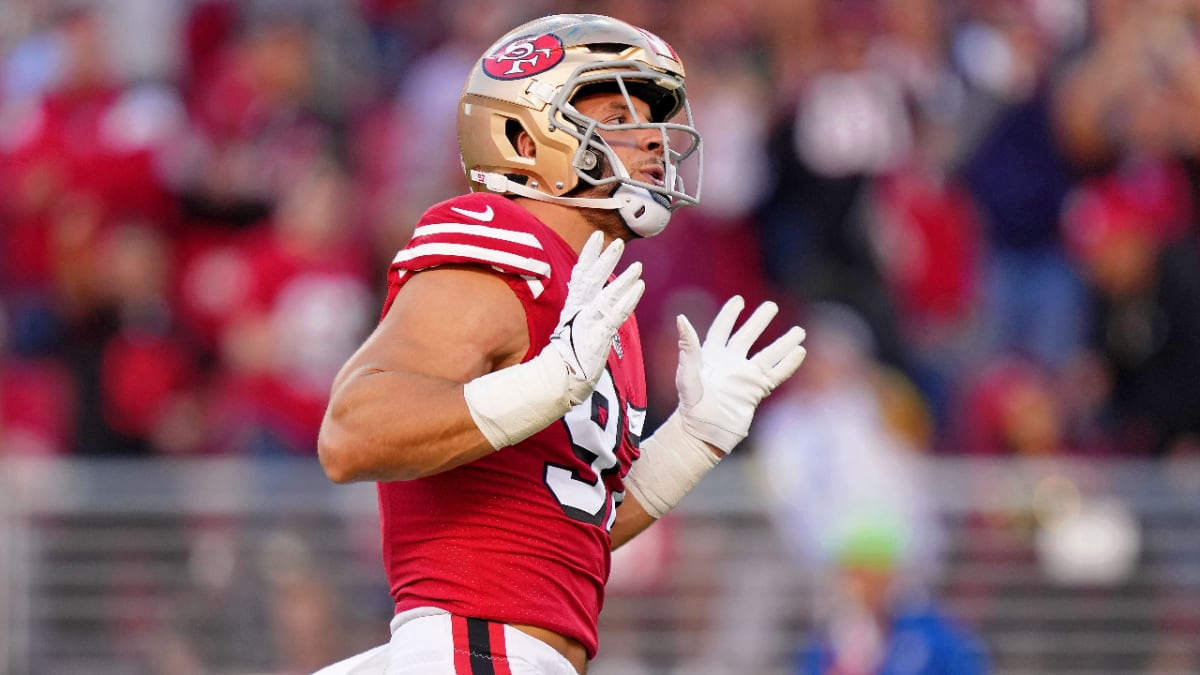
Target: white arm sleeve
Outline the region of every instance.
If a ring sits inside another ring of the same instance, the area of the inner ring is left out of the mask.
[[[527,438],[566,414],[572,404],[569,394],[569,373],[567,365],[552,352],[544,351],[529,361],[495,371],[472,380],[465,385],[464,394],[468,408],[477,426],[496,450],[511,445]]]
[[[707,444],[687,432],[684,428],[680,413],[676,412],[670,416],[656,432],[642,443],[641,455],[631,468],[625,479],[626,490],[637,499],[647,513],[655,518],[659,518],[677,505],[721,459]]]

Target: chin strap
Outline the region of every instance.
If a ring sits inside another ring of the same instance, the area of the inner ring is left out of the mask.
[[[650,237],[661,233],[668,224],[671,213],[649,190],[622,183],[610,198],[559,197],[549,194],[514,181],[503,174],[471,170],[470,179],[483,185],[488,191],[499,193],[510,193],[540,201],[580,208],[590,208],[616,210],[630,230],[640,237]]]

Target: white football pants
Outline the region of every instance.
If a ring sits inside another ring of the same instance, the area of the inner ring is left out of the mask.
[[[396,615],[391,622],[391,639],[389,643],[371,649],[321,669],[313,675],[578,675],[568,660],[546,643],[506,625],[447,614],[439,610],[416,609]]]

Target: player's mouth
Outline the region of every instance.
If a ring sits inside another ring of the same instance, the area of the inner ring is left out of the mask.
[[[643,181],[659,187],[664,186],[664,181],[665,171],[660,167],[653,166],[643,168],[640,172],[643,177]]]

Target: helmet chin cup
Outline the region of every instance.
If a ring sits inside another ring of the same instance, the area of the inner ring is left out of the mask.
[[[620,202],[617,210],[622,219],[632,232],[640,237],[647,238],[661,233],[667,226],[672,213],[663,202],[664,198],[644,188],[623,184],[618,187],[612,197]]]

